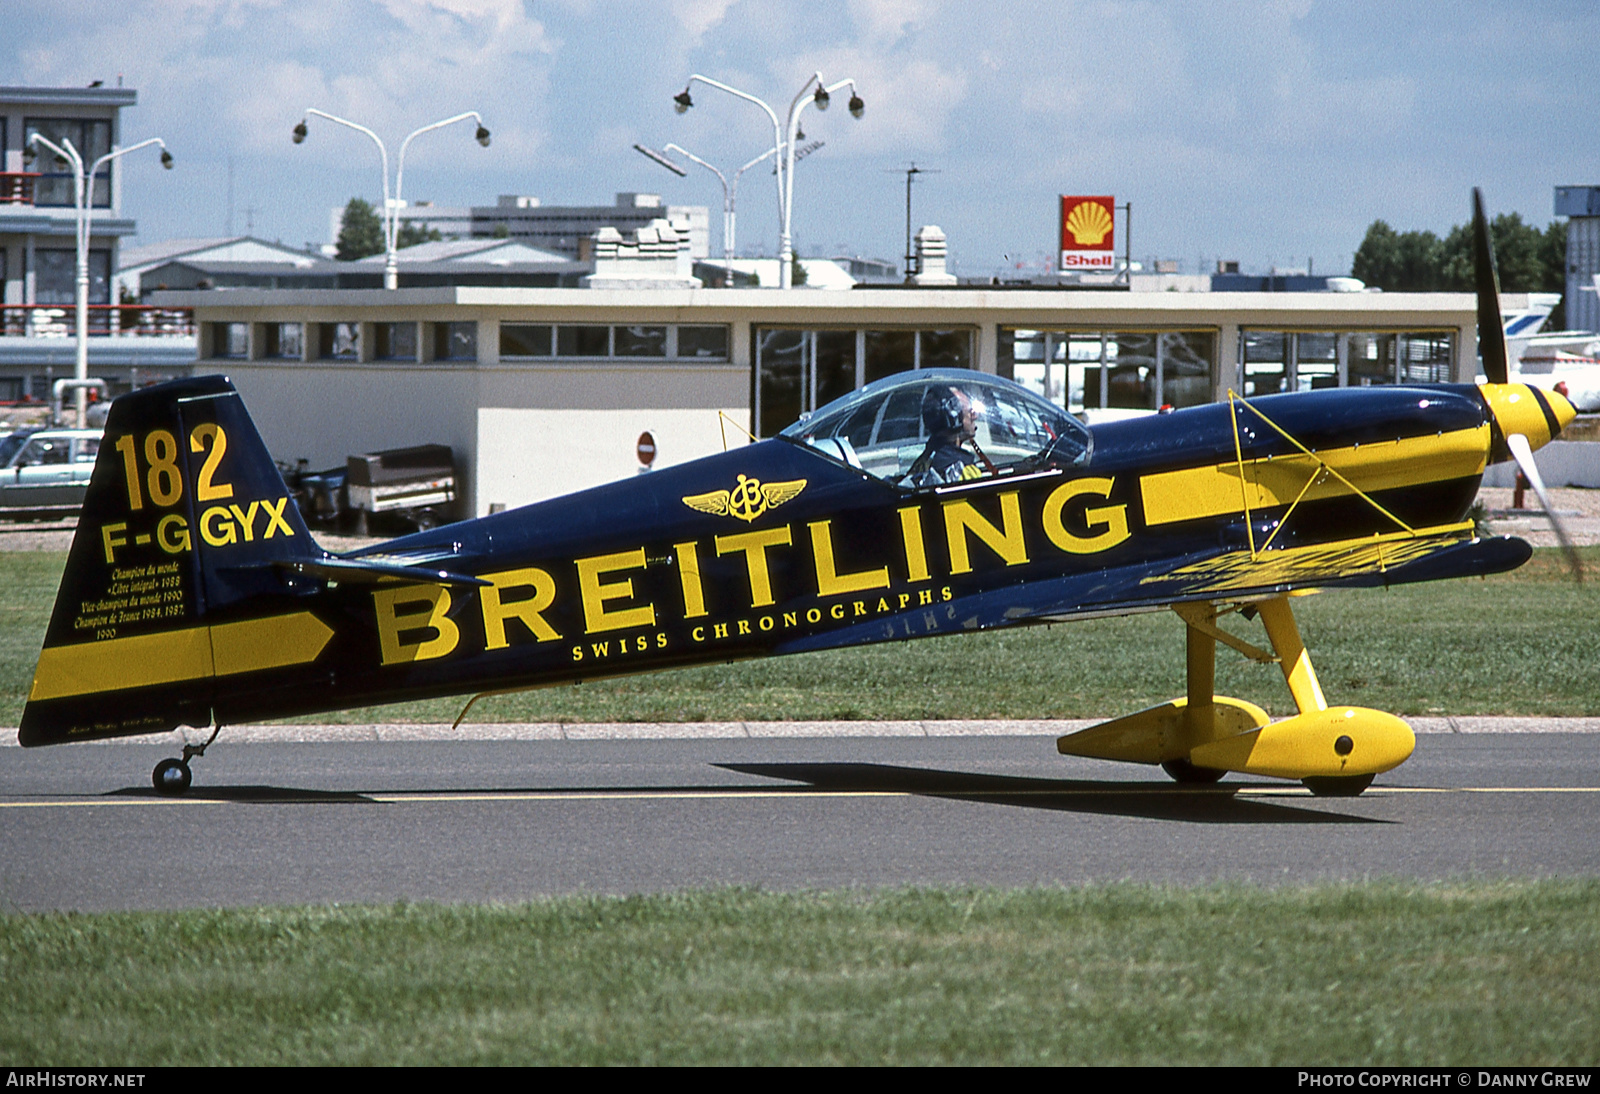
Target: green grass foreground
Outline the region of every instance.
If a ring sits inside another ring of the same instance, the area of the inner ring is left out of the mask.
[[[640,897],[568,897],[512,906],[395,906],[0,917],[0,1056],[13,1066],[211,1064],[992,1063],[1593,1065],[1600,1062],[1600,881],[1339,884],[1269,890],[1236,886],[1187,890],[1126,884],[1078,889],[776,894],[741,889]]]
[[[1184,694],[1184,627],[1169,611],[1124,618],[962,635],[666,672],[488,698],[472,707],[473,721],[538,722],[720,721],[1105,717],[1138,709]],[[1557,551],[1538,551],[1530,563],[1511,574],[1375,590],[1336,590],[1295,600],[1297,617],[1330,703],[1373,707],[1402,714],[1595,716],[1600,707],[1600,548],[1583,548],[1591,579],[1576,585]],[[59,579],[64,554],[0,553],[0,580],[7,592],[0,610],[0,718],[17,725]],[[1292,713],[1292,703],[1276,665],[1254,665],[1226,648],[1218,648],[1218,691],[1258,703],[1276,715]],[[332,713],[325,722],[450,722],[466,700],[447,699]],[[1249,641],[1266,645],[1262,626],[1235,618],[1225,625]]]

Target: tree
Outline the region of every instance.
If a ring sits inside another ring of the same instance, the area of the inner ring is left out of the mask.
[[[359,197],[351,199],[345,208],[337,243],[337,258],[342,261],[352,261],[385,252],[385,246],[382,222],[372,205]]]
[[[1352,276],[1387,291],[1473,291],[1475,287],[1471,224],[1454,226],[1442,241],[1430,231],[1398,232],[1379,219],[1371,224],[1352,261]],[[1566,222],[1553,220],[1543,231],[1523,221],[1518,213],[1496,215],[1489,225],[1502,292],[1565,292]],[[1564,324],[1564,304],[1557,306],[1546,323],[1548,329],[1560,329]]]
[[[1438,286],[1442,246],[1437,236],[1428,231],[1396,232],[1385,221],[1377,220],[1370,226],[1352,261],[1352,275],[1371,286],[1380,287],[1387,291],[1432,291]]]
[[[442,240],[442,235],[437,228],[427,227],[410,222],[401,222],[397,234],[396,245],[397,249],[407,248],[422,243]]]

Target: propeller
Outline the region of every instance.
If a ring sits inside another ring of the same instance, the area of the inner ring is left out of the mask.
[[[1553,506],[1533,456],[1534,443],[1528,433],[1538,433],[1538,445],[1547,444],[1577,412],[1563,396],[1555,392],[1546,393],[1530,386],[1510,384],[1508,350],[1499,303],[1499,279],[1481,189],[1473,188],[1473,248],[1479,346],[1485,378],[1485,399],[1504,437],[1505,448],[1539,498],[1576,581],[1583,580],[1583,565],[1567,528]]]
[[[1559,542],[1575,580],[1581,583],[1583,579],[1583,563],[1565,526],[1551,502],[1534,459],[1530,442],[1524,434],[1514,433],[1506,436],[1506,443],[1517,465],[1530,484],[1541,503]]]
[[[1479,346],[1485,376],[1490,383],[1505,384],[1509,382],[1508,354],[1499,302],[1499,279],[1481,189],[1474,187],[1473,192],[1473,248]]]

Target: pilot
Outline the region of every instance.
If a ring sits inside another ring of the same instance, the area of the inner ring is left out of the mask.
[[[963,481],[994,473],[994,466],[983,453],[976,440],[976,423],[982,408],[962,387],[951,385],[934,385],[925,390],[921,411],[923,423],[929,435],[927,446],[908,472],[907,479],[915,486],[926,486]]]

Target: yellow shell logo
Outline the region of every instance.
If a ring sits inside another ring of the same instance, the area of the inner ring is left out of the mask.
[[[1092,201],[1084,201],[1075,206],[1068,216],[1066,226],[1078,246],[1099,246],[1113,227],[1112,218],[1103,205]]]

